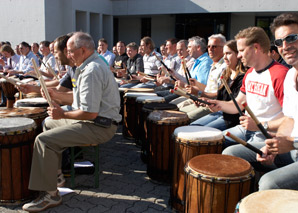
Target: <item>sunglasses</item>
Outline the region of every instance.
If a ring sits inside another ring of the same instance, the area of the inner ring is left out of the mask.
[[[283,41],[286,41],[288,43],[292,43],[298,40],[298,34],[293,34],[289,35],[284,38],[280,39],[276,39],[274,42],[275,46],[280,47],[284,46],[283,45]]]
[[[218,47],[223,47],[219,45],[208,45],[207,48],[211,49],[215,48],[214,49]]]

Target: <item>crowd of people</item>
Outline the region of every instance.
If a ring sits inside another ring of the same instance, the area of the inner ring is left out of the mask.
[[[44,41],[30,45],[23,41],[14,50],[8,42],[2,42],[0,49],[2,56],[0,64],[7,75],[25,78],[36,77],[32,62],[33,59],[39,65],[54,106],[48,108],[49,117],[45,120],[42,133],[37,136],[35,140],[29,185],[29,189],[43,192],[37,199],[23,206],[25,211],[40,211],[60,204],[62,200],[57,189],[61,175],[61,158],[64,148],[90,143],[95,144],[107,142],[112,138],[117,128],[117,124],[121,121],[119,88],[153,88],[158,96],[164,97],[167,103],[176,104],[180,111],[187,113],[192,125],[207,126],[231,133],[262,150],[262,157],[226,136],[223,154],[241,157],[251,163],[255,170],[265,172],[259,182],[259,190],[274,189],[298,189],[298,173],[295,169],[298,155],[298,118],[296,112],[298,105],[295,98],[298,94],[298,14],[287,13],[277,16],[271,25],[271,30],[275,38],[273,44],[264,30],[259,27],[249,27],[240,31],[233,40],[227,41],[222,34],[211,35],[207,42],[203,37],[195,36],[185,40],[169,38],[159,48],[159,53],[151,37],[141,38],[139,47],[135,41],[125,45],[124,41],[118,41],[112,52],[108,50],[108,42],[103,38],[98,40],[98,49],[88,33],[76,32],[61,36],[52,42]],[[244,111],[243,102],[247,103],[264,128],[273,137],[269,140],[264,136],[253,119]],[[194,101],[168,91],[177,87],[209,103],[194,102]],[[19,90],[25,93],[40,91],[40,85],[35,83],[24,83],[18,86]],[[226,81],[238,106],[233,101],[226,87],[221,83]],[[2,97],[3,105],[6,97]]]

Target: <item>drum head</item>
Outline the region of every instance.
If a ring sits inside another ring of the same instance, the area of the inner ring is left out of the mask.
[[[41,97],[39,98],[29,98],[18,100],[14,103],[15,107],[47,107],[49,106],[46,99],[45,99]]]
[[[178,109],[177,105],[173,104],[165,103],[147,103],[149,104],[145,104],[143,107],[144,111],[145,110],[147,109],[152,111],[155,110],[174,110],[174,111],[178,110]]]
[[[164,102],[166,100],[162,97],[156,96],[139,96],[141,97],[137,97],[136,102],[138,103],[142,103],[146,104],[145,103],[160,102]]]
[[[30,130],[36,128],[36,125],[33,119],[21,117],[15,117],[13,118],[0,118],[0,135],[10,134],[14,134],[16,132],[21,133],[21,132]]]
[[[161,124],[172,124],[183,123],[189,121],[189,119],[186,113],[177,111],[162,110],[158,110],[150,113],[147,119],[156,123]]]
[[[136,98],[142,96],[157,96],[157,94],[155,93],[148,93],[134,92],[128,92],[126,93],[125,93],[124,97],[129,97]]]
[[[218,179],[230,179],[243,177],[248,175],[252,172],[252,168],[250,164],[245,160],[238,157],[226,155],[216,154],[207,154],[203,155],[200,155],[193,158],[188,162],[188,166],[194,174],[198,174],[211,179],[216,177]]]
[[[152,88],[125,88],[126,90],[126,92],[134,92],[149,93],[153,93],[154,91],[154,89]]]
[[[252,194],[249,195],[243,199],[242,200],[239,207],[239,212],[244,213],[254,213],[258,212],[267,213],[278,213],[282,212],[289,213],[294,213],[298,211],[298,191],[292,190],[276,189],[272,189],[274,190],[268,190],[256,192]]]
[[[221,140],[223,137],[222,131],[219,130],[214,128],[201,126],[183,126],[175,129],[174,133],[175,137],[182,140],[191,141],[208,141]]]

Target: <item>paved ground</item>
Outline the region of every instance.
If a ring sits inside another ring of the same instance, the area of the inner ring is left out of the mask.
[[[101,145],[100,152],[100,177],[99,188],[93,188],[94,179],[94,175],[81,175],[76,177],[77,185],[74,193],[63,196],[63,204],[58,207],[50,209],[46,212],[56,213],[66,212],[70,212],[74,213],[79,212],[97,213],[106,212],[117,213],[126,212],[130,213],[153,212],[171,212],[168,202],[170,194],[170,189],[169,185],[157,184],[150,181],[146,173],[146,165],[140,160],[140,148],[136,147],[134,141],[123,139],[121,132],[121,126],[118,127],[118,132],[110,142]],[[9,206],[0,205],[0,212],[22,212],[21,205]],[[67,184],[69,187],[70,179],[67,179]]]

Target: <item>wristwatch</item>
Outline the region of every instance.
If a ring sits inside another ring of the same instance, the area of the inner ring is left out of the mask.
[[[265,130],[268,130],[268,123],[269,122],[265,121],[263,126]]]
[[[293,145],[296,150],[298,150],[298,137],[294,137]]]

